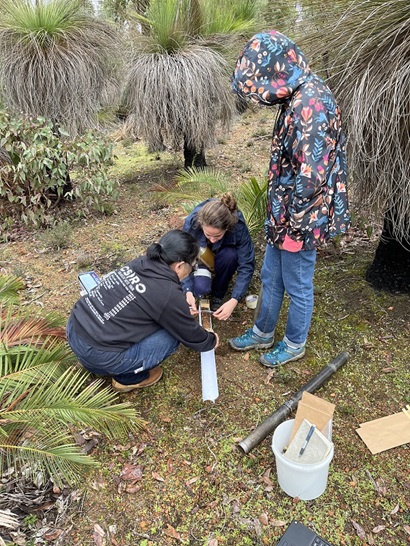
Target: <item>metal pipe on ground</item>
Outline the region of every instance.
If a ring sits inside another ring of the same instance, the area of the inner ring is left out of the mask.
[[[303,386],[287,401],[277,410],[251,432],[246,438],[239,442],[238,446],[246,455],[273,431],[280,423],[286,419],[292,411],[296,408],[299,401],[302,397],[303,392],[313,393],[324,384],[327,379],[342,366],[346,363],[350,355],[345,351],[340,354],[334,359]]]

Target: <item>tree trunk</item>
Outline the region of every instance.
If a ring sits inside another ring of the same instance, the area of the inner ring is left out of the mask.
[[[390,292],[403,293],[410,293],[410,245],[408,241],[410,238],[410,225],[408,232],[406,241],[404,237],[398,239],[393,233],[394,218],[395,216],[394,211],[387,211],[385,215],[383,229],[373,262],[366,272],[366,280],[376,289]]]
[[[194,149],[188,145],[185,140],[184,145],[184,165],[185,169],[195,167],[193,168],[201,169],[207,166],[206,161],[205,153],[203,149],[198,151],[199,150]]]

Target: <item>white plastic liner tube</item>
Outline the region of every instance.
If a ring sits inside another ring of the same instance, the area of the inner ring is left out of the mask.
[[[201,352],[201,370],[202,392],[202,400],[205,401],[209,400],[215,402],[219,395],[218,386],[216,367],[215,354],[214,348],[212,350],[205,352]]]
[[[213,348],[212,350],[201,353],[201,371],[202,393],[202,401],[211,401],[215,402],[219,395],[216,367],[215,351]],[[202,326],[202,314],[201,303],[199,309],[199,321]],[[209,315],[209,320],[210,330],[212,330],[212,324],[211,315]]]

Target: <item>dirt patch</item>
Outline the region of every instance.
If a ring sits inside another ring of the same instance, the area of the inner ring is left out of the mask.
[[[237,546],[275,544],[289,521],[296,518],[316,529],[334,545],[404,545],[410,538],[409,446],[401,446],[373,457],[355,431],[360,423],[400,411],[410,401],[409,297],[376,292],[365,282],[365,273],[375,251],[376,240],[369,240],[364,231],[355,228],[342,246],[320,250],[315,278],[315,308],[305,359],[271,372],[260,366],[256,352],[236,353],[229,349],[226,340],[243,332],[253,322],[254,312],[241,303],[229,321],[212,324],[223,342],[216,352],[220,396],[215,403],[201,402],[200,355],[182,348],[164,364],[164,379],[154,387],[119,397],[132,402],[148,423],[147,431],[125,442],[100,442],[93,455],[102,463],[99,470],[88,475],[85,486],[79,489],[82,507],[64,527],[58,538],[48,544],[135,546],[179,544]],[[70,222],[67,247],[54,251],[39,232],[23,236],[0,247],[0,270],[24,276],[27,283],[23,301],[67,316],[79,295],[78,270],[94,269],[101,275],[143,252],[152,241],[181,222],[184,212],[176,207],[157,206],[152,188],[166,180],[171,181],[182,166],[182,155],[166,153],[142,158],[134,144],[119,148],[117,172],[121,178],[121,192],[110,217],[96,216]],[[248,455],[242,455],[236,444],[342,351],[349,351],[349,360],[316,394],[336,404],[333,432],[335,452],[325,493],[316,500],[304,502],[286,496],[277,483],[270,435]],[[273,114],[267,110],[249,111],[238,120],[231,134],[207,154],[209,165],[225,172],[234,189],[251,176],[261,177],[267,169]],[[264,245],[262,237],[256,239],[257,267],[249,292],[258,294]],[[63,216],[74,218],[77,204],[66,207]],[[275,334],[280,339],[284,331],[284,315]]]

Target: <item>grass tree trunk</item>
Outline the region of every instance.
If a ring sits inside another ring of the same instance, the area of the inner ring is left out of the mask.
[[[393,230],[396,221],[394,211],[387,211],[384,220],[383,228],[380,240],[372,263],[366,273],[366,279],[374,288],[391,292],[410,293],[410,225],[408,230],[407,237],[397,237]]]
[[[205,154],[204,149],[198,150],[191,144],[185,139],[184,144],[184,165],[185,169],[192,168],[192,167],[197,168],[203,168],[207,166]]]

